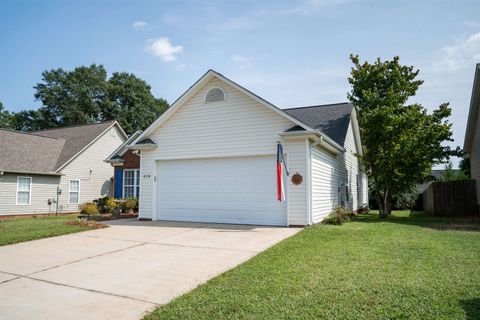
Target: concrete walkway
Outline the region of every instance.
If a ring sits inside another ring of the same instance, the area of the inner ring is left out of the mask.
[[[110,228],[89,231],[0,247],[0,319],[138,319],[159,304],[165,304],[211,278],[247,260],[258,253],[299,231],[299,228],[284,228],[249,226],[167,222],[142,222],[134,220],[120,220],[109,223]]]

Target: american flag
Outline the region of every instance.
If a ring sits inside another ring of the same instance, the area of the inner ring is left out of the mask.
[[[284,165],[285,165],[285,169],[288,176],[288,171],[285,164],[285,159],[284,158],[283,153],[283,149],[282,145],[278,141],[277,146],[277,197],[278,201],[285,201],[285,193],[283,179],[283,169]]]

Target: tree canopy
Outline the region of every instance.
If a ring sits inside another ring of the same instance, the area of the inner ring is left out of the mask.
[[[5,109],[2,102],[0,102],[0,128],[12,128],[11,119],[12,121],[12,116],[9,111],[5,110]]]
[[[350,55],[353,66],[349,79],[352,89],[348,96],[358,112],[358,117],[361,130],[361,137],[364,148],[362,157],[358,155],[360,161],[364,165],[379,205],[381,217],[387,217],[391,211],[392,196],[411,190],[416,184],[421,183],[430,172],[433,165],[441,163],[453,153],[450,148],[441,144],[446,141],[452,141],[451,125],[447,119],[452,112],[447,103],[442,104],[430,114],[422,105],[416,103],[408,104],[409,98],[414,96],[423,82],[417,79],[420,70],[414,70],[414,66],[404,66],[399,63],[399,56],[395,57],[391,60],[382,61],[378,59],[372,64],[367,62],[361,63],[358,55]]]
[[[151,87],[143,80],[130,73],[122,72],[114,72],[109,79],[107,73],[102,65],[93,64],[89,66],[80,66],[71,71],[67,71],[61,68],[49,70],[42,73],[42,81],[34,86],[35,91],[34,98],[42,102],[42,106],[37,110],[25,110],[11,114],[0,109],[0,126],[13,128],[17,130],[26,131],[92,123],[110,120],[117,120],[125,131],[130,134],[138,130],[143,130],[149,125],[169,107],[167,100],[155,98],[151,92]]]

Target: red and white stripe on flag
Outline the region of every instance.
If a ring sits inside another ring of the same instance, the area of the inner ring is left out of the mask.
[[[285,193],[283,179],[283,167],[284,163],[283,154],[283,148],[282,146],[279,142],[277,145],[277,197],[278,201],[285,201]]]

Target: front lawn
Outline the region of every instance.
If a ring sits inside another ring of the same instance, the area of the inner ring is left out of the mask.
[[[63,216],[40,217],[36,218],[22,218],[7,220],[0,220],[0,246],[10,244],[37,239],[55,236],[92,229],[91,227],[75,225],[70,225],[64,224],[68,221],[75,219],[78,215],[67,215]]]
[[[342,226],[315,225],[280,243],[236,268],[217,277],[187,294],[157,309],[145,319],[341,319],[480,319],[480,222],[440,219],[402,211],[395,213],[385,221],[372,214],[355,217],[353,221]]]

